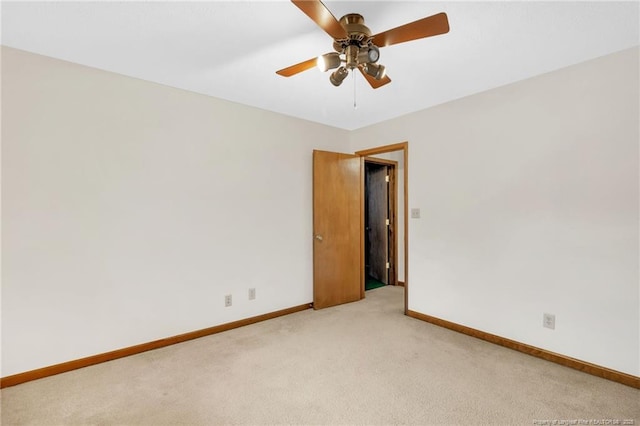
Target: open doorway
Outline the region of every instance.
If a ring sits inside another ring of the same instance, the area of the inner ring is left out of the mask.
[[[313,150],[313,308],[319,309],[359,300],[365,297],[365,247],[364,216],[364,166],[366,157],[396,156],[398,165],[396,171],[398,188],[397,218],[396,223],[398,228],[395,234],[398,238],[396,267],[397,275],[397,284],[404,285],[404,313],[408,313],[408,282],[407,235],[408,221],[407,208],[408,142],[364,150],[351,154]]]
[[[408,296],[409,288],[408,265],[408,199],[408,142],[376,147],[355,152],[356,156],[367,158],[374,157],[378,159],[383,159],[395,161],[397,163],[395,176],[397,188],[396,223],[397,227],[395,235],[397,241],[395,254],[396,278],[397,278],[396,285],[405,287],[404,296],[404,312],[407,313],[408,309]],[[363,282],[362,293],[362,297],[364,297],[365,260],[363,255],[362,264],[362,276]],[[365,251],[365,239],[364,235],[361,241],[363,254]],[[364,177],[362,180],[362,191],[364,191]]]
[[[363,233],[365,241],[365,291],[388,285],[397,285],[397,231],[396,214],[397,197],[396,172],[397,162],[385,159],[370,157],[365,157],[364,162],[364,226]]]

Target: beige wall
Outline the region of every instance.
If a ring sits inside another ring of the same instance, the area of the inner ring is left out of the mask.
[[[311,302],[312,298],[311,160],[313,148],[336,150],[347,141],[344,131],[176,89],[2,47],[2,218],[3,222],[2,321],[2,377],[21,372]],[[224,308],[225,294],[233,294],[233,307]],[[248,290],[256,287],[257,300],[248,301]]]
[[[409,141],[409,208],[421,208],[421,219],[409,219],[409,309],[635,375],[640,375],[639,260],[638,240],[639,168],[639,49],[635,48],[351,132],[351,150]],[[544,312],[556,314],[556,330],[541,327]]]
[[[249,107],[2,47],[2,372],[5,376],[272,311],[311,302],[311,149],[350,151],[409,140],[409,207],[421,207],[422,219],[409,219],[409,308],[631,374],[640,375],[638,267],[638,48],[626,51],[349,133]],[[542,312],[556,313],[556,330],[542,329]],[[234,294],[234,307],[223,308],[224,294]],[[257,300],[247,301],[249,287],[257,288]]]

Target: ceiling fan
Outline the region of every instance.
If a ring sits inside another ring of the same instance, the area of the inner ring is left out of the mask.
[[[440,13],[373,35],[365,23],[362,15],[354,13],[345,15],[338,21],[320,0],[291,0],[294,4],[315,22],[322,29],[334,39],[333,46],[335,51],[308,60],[277,71],[279,75],[289,77],[317,66],[323,71],[336,69],[330,76],[330,82],[335,86],[339,86],[351,71],[357,68],[363,75],[372,87],[376,89],[390,82],[390,78],[386,74],[385,66],[377,63],[380,56],[379,49],[391,45],[447,33],[450,30],[446,13]]]

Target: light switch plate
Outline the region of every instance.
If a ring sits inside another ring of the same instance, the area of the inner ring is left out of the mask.
[[[420,209],[418,208],[412,208],[411,211],[411,218],[420,218]]]

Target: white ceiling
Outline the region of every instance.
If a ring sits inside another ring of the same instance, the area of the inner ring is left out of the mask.
[[[2,44],[8,46],[249,105],[349,130],[355,129],[607,54],[639,45],[640,9],[638,1],[615,2],[543,2],[521,1],[504,2],[358,1],[325,1],[327,6],[337,18],[352,12],[361,13],[374,34],[442,11],[447,12],[451,29],[448,34],[388,47],[381,50],[381,60],[393,82],[374,91],[361,76],[350,77],[337,89],[328,80],[328,75],[313,69],[289,78],[276,75],[274,71],[333,50],[331,38],[288,0],[276,1],[143,2],[2,2]],[[354,89],[357,106],[354,110]]]

